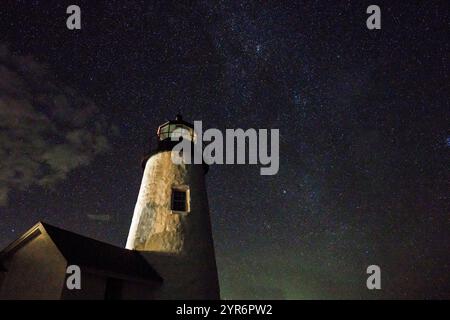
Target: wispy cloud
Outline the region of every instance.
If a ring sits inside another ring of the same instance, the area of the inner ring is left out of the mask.
[[[8,202],[8,195],[12,189],[22,190],[34,185],[45,187],[52,187],[59,182],[65,179],[68,173],[79,167],[87,165],[98,155],[107,151],[110,147],[108,139],[109,130],[115,129],[107,123],[95,103],[72,88],[57,81],[46,65],[35,61],[32,57],[14,55],[6,45],[0,44],[0,206],[6,206]]]

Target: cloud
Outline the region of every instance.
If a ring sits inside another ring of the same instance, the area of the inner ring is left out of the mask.
[[[0,206],[6,206],[8,202],[8,194],[13,190],[23,190],[34,185],[50,188],[65,179],[68,173],[80,167],[88,165],[97,156],[109,150],[110,146],[108,139],[109,133],[118,130],[114,127],[109,125],[93,101],[71,88],[56,80],[45,64],[37,62],[31,57],[15,55],[4,45],[0,44]]]

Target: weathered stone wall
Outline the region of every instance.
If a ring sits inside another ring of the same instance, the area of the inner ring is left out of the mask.
[[[127,242],[126,248],[149,252],[147,256],[150,262],[164,278],[163,288],[161,292],[161,298],[169,299],[174,298],[196,299],[211,298],[219,298],[219,291],[207,196],[203,166],[186,164],[174,165],[171,159],[171,151],[163,151],[154,155],[147,161]],[[188,186],[190,195],[190,212],[184,214],[171,212],[171,195],[173,186]],[[163,255],[156,255],[151,253],[158,253]]]

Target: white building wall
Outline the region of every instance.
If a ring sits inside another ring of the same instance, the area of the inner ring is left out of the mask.
[[[5,273],[4,279],[0,289],[0,300],[17,300],[24,299],[37,300],[35,299],[55,300],[60,299],[65,282],[66,270],[67,262],[53,243],[46,233],[41,233],[27,242],[15,252],[4,262],[8,272]]]

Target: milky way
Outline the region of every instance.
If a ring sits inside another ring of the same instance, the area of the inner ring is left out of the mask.
[[[206,128],[280,129],[280,170],[276,176],[260,176],[258,165],[214,165],[206,176],[222,294],[223,298],[450,298],[449,171],[449,12],[447,3],[395,4],[378,0],[382,15],[382,30],[367,30],[366,25],[368,2],[271,1],[263,5],[238,1],[196,1],[189,6],[167,1],[78,1],[82,15],[82,30],[67,30],[65,20],[68,1],[53,1],[7,2],[1,6],[0,99],[13,99],[16,104],[0,104],[0,150],[1,154],[0,185],[0,244],[2,248],[39,220],[124,247],[142,175],[140,160],[149,147],[157,126],[181,112],[187,121],[201,120]],[[35,116],[41,115],[57,132],[39,135],[25,143],[15,134],[17,127],[3,116],[7,114],[20,124],[26,116],[24,106],[31,106]],[[20,93],[11,93],[10,71],[23,78],[32,77],[44,67],[53,87],[36,91],[37,82],[25,81]],[[366,287],[366,268],[374,263],[382,269],[382,291],[369,291]],[[86,150],[66,137],[72,126],[89,136]],[[87,112],[85,122],[77,124],[70,108],[85,109],[88,100],[95,112]],[[40,156],[53,150],[65,150],[49,172],[43,169],[50,159]],[[36,69],[20,70],[10,65],[13,59]],[[56,180],[46,184],[39,181],[59,174]],[[59,94],[70,102],[54,101]],[[70,105],[57,114],[54,108]],[[86,160],[72,163],[75,156]]]

